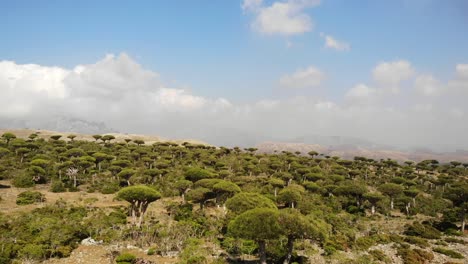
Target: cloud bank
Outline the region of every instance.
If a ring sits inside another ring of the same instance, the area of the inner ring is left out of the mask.
[[[320,0],[296,0],[276,1],[269,5],[264,5],[263,0],[244,0],[241,6],[244,12],[252,13],[254,17],[251,27],[256,31],[268,35],[295,35],[305,33],[313,30],[314,24],[310,16],[303,11],[307,9],[316,6],[320,4]]]
[[[29,120],[38,128],[56,115],[73,117],[95,122],[101,122],[122,132],[155,134],[171,138],[195,138],[221,145],[250,145],[266,140],[307,140],[311,135],[340,136],[359,138],[378,143],[402,147],[421,146],[442,150],[468,149],[466,134],[468,130],[468,64],[455,64],[453,78],[443,81],[429,73],[419,73],[408,61],[400,60],[378,63],[368,74],[373,77],[369,84],[363,82],[349,87],[341,98],[334,100],[312,96],[297,96],[278,99],[267,98],[253,103],[234,103],[225,98],[210,98],[199,96],[183,89],[165,86],[157,72],[146,69],[126,54],[115,55],[109,55],[94,64],[80,65],[70,69],[29,64],[18,64],[12,61],[0,61],[0,119]],[[321,80],[326,73],[313,66],[272,78],[279,80],[286,86],[297,87],[322,86]]]

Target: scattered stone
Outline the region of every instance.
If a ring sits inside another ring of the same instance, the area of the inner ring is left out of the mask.
[[[168,251],[164,253],[163,252],[162,256],[167,257],[177,257],[179,255],[179,251]]]
[[[82,240],[81,243],[83,245],[90,246],[102,244],[103,242],[102,240],[98,241],[97,241],[90,237],[87,238]]]

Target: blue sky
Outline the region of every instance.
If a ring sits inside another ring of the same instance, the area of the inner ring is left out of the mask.
[[[319,6],[305,10],[315,22],[314,31],[292,36],[273,36],[259,34],[251,30],[250,23],[253,16],[242,11],[240,1],[19,1],[2,1],[0,12],[0,31],[5,34],[0,44],[0,59],[12,60],[21,63],[35,63],[43,65],[70,67],[79,64],[95,62],[105,54],[126,52],[146,67],[159,72],[168,80],[177,80],[178,84],[189,86],[203,96],[221,96],[239,100],[259,99],[269,93],[273,96],[284,95],[275,87],[278,76],[312,64],[324,70],[332,77],[326,83],[327,87],[333,87],[326,94],[332,98],[337,97],[352,85],[369,77],[369,70],[382,60],[407,59],[423,70],[439,74],[445,78],[449,77],[455,63],[468,60],[468,36],[466,27],[468,23],[468,4],[464,1],[403,0],[399,1],[323,1]],[[325,49],[318,32],[330,34],[351,44],[353,48],[348,52],[337,52]],[[285,42],[289,41],[298,46],[287,49]]]
[[[402,90],[403,96],[392,101],[376,101],[380,107],[399,107],[403,105],[430,108],[434,105],[443,110],[456,101],[447,98],[434,101],[414,99],[415,95],[406,87],[413,87],[419,75],[427,77],[421,89],[429,92],[435,86],[453,86],[464,67],[455,68],[468,62],[468,2],[463,0],[444,1],[424,0],[367,1],[305,0],[188,1],[176,0],[142,1],[31,1],[15,0],[0,2],[0,31],[3,35],[0,45],[0,61],[12,61],[15,65],[36,64],[45,68],[55,66],[69,71],[78,65],[94,65],[108,54],[126,54],[143,69],[159,74],[160,80],[165,86],[186,91],[191,95],[212,100],[222,98],[239,107],[246,104],[250,106],[265,100],[282,102],[302,97],[339,105],[343,111],[350,105],[351,90],[362,83],[366,88],[355,89],[360,97],[378,94],[380,98],[388,97],[384,89]],[[389,73],[380,79],[374,73],[380,64]],[[327,36],[338,43],[335,47],[326,44]],[[293,24],[287,28],[283,25],[295,19],[303,25]],[[281,13],[267,13],[273,11],[289,10],[284,17],[278,17]],[[241,7],[248,2],[256,4],[249,8]],[[452,111],[465,114],[461,106]],[[400,66],[406,69],[408,74],[397,70]],[[361,136],[357,131],[353,136]]]

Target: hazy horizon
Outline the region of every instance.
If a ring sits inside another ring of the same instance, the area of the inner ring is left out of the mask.
[[[38,3],[25,1],[4,2],[0,11],[0,29],[8,36],[0,44],[0,127],[20,125],[53,129],[57,119],[64,117],[105,124],[106,128],[125,133],[155,134],[166,137],[199,139],[219,145],[249,145],[270,140],[302,141],[309,144],[314,140],[337,136],[363,144],[376,144],[405,149],[418,147],[442,151],[467,150],[468,108],[468,34],[459,34],[466,31],[468,5],[463,1],[363,1],[359,3],[311,0],[289,0],[277,1],[246,0],[242,1],[202,1],[197,3],[182,1],[143,1],[136,4],[109,1],[51,2]]]

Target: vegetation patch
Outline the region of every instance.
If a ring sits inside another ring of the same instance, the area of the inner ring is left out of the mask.
[[[441,232],[433,227],[429,225],[416,222],[415,223],[411,225],[407,225],[404,234],[410,236],[415,236],[424,238],[429,239],[439,239],[441,236]]]
[[[16,204],[19,205],[25,205],[37,203],[45,202],[45,196],[41,192],[35,191],[26,191],[19,194],[18,195],[16,200]]]
[[[131,264],[135,263],[137,259],[135,255],[128,253],[123,253],[118,256],[117,257],[115,260],[117,264]]]
[[[391,263],[391,259],[381,250],[370,250],[368,253],[372,256],[374,260],[379,261],[386,263]]]
[[[463,255],[458,252],[445,248],[437,247],[432,250],[435,252],[437,252],[453,258],[462,259],[464,258]]]

